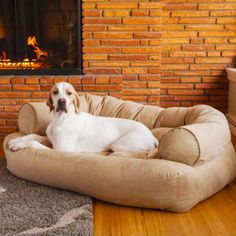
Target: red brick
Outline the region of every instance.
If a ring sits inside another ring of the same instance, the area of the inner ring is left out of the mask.
[[[115,84],[119,84],[123,82],[123,80],[122,76],[116,76],[118,77],[114,76],[110,76],[110,83],[113,84],[114,83]]]
[[[91,62],[88,64],[92,67],[111,67],[109,68],[119,67],[117,68],[127,67],[129,66],[129,62],[113,61],[108,61],[104,62]]]
[[[159,93],[159,89],[136,89],[134,90],[124,90],[123,93],[125,95],[158,95]]]
[[[50,85],[41,85],[40,87],[42,88],[39,90],[44,91],[51,91],[49,90],[53,87]]]
[[[220,58],[217,57],[213,58],[196,58],[195,61],[197,63],[211,63],[209,64],[214,63],[232,63],[232,58]]]
[[[6,124],[6,120],[0,120],[0,126],[5,126]]]
[[[95,77],[93,76],[84,76],[81,81],[82,84],[91,84],[95,83]]]
[[[96,39],[84,39],[83,41],[83,45],[86,46],[93,46],[100,45],[100,40]]]
[[[45,102],[46,104],[46,99],[42,98],[43,99],[33,98],[29,99],[31,98],[27,99],[21,99],[17,100],[17,104],[20,105],[22,105],[26,103],[35,102]],[[47,96],[48,98],[48,94],[47,92]]]
[[[180,82],[180,78],[177,77],[176,79],[176,77],[172,78],[173,77],[167,78],[169,77],[163,77],[165,78],[161,78],[161,83],[179,83]]]
[[[25,80],[24,78],[18,77],[20,78],[15,77],[13,78],[11,78],[11,83],[14,84],[24,84]]]
[[[19,112],[20,106],[4,106],[4,112]]]
[[[40,86],[38,85],[14,85],[13,88],[13,90],[20,91],[31,91],[40,90]]]
[[[35,77],[31,78],[26,78],[26,84],[39,84],[39,78],[37,77],[33,78]]]
[[[162,3],[160,2],[140,2],[139,4],[139,8],[142,9],[142,8],[147,9],[161,9],[162,7]]]
[[[126,17],[130,15],[130,10],[125,10],[121,9],[123,10],[115,9],[117,10],[106,10],[103,12],[103,16],[106,17]]]
[[[208,101],[208,96],[192,96],[186,95],[188,96],[174,96],[174,99],[172,100],[177,101],[202,101],[200,102]]]
[[[176,107],[180,106],[180,103],[178,102],[162,102],[161,100],[161,105],[163,108],[172,107]]]
[[[145,32],[141,33],[134,33],[134,38],[153,38],[151,39],[156,38],[160,38],[161,37],[161,33],[148,32]]]
[[[4,99],[0,96],[1,97],[0,101],[0,105],[15,105],[16,103],[16,99]],[[4,96],[4,93],[3,94]]]
[[[48,98],[49,93],[47,92],[32,92],[31,97],[32,98]]]
[[[192,38],[191,40],[190,38],[190,43],[193,44],[203,44],[204,39],[202,38]]]
[[[185,90],[181,89],[183,90],[169,89],[168,92],[168,94],[173,95],[203,95],[204,93],[204,91],[202,90],[190,90],[192,89]]]
[[[95,18],[97,19],[91,18],[85,18],[87,19],[83,19],[83,24],[119,24],[121,23],[121,19],[117,18],[107,18],[101,19]]]
[[[67,82],[68,78],[67,76],[55,76],[53,82],[56,83],[63,82]]]
[[[165,4],[163,7],[164,10],[193,10],[197,9],[197,4],[186,4],[188,3],[181,4],[177,3],[179,4]]]
[[[126,32],[126,31],[128,32],[133,31],[131,32],[138,31],[148,31],[148,27],[149,29],[148,25],[108,25],[108,31],[121,31]]]
[[[118,53],[122,50],[120,48],[114,47],[83,47],[83,52],[86,53]]]
[[[7,91],[1,92],[0,90],[0,96],[1,100],[3,98],[26,98],[30,95],[26,92],[14,92],[16,91],[12,92],[14,91],[10,92],[5,92]]]
[[[128,32],[129,33],[118,33],[120,34],[109,32],[96,32],[93,34],[93,38],[95,38],[104,39],[102,38],[109,39],[107,38],[111,39],[118,38],[129,39],[133,38],[133,34]]]
[[[1,134],[3,134],[8,133],[6,134],[11,133],[12,133],[16,131],[17,130],[16,127],[6,126],[0,126]]]
[[[132,68],[123,68],[122,70],[122,74],[147,74],[148,70],[147,72],[147,68],[143,67],[145,68],[140,68],[136,67],[138,68],[134,68],[130,67]]]
[[[122,96],[123,101],[124,100],[127,100],[137,102],[146,102],[147,101],[147,97],[145,96]]]
[[[144,24],[153,25],[160,24],[161,22],[161,18],[155,17],[145,17],[147,18],[143,17],[142,18],[136,17],[132,17],[130,18],[124,18],[123,20],[123,24],[141,25],[146,25]]]
[[[120,3],[98,3],[97,5],[97,9],[128,9],[137,8],[137,3],[132,3],[122,2],[122,4]]]
[[[114,61],[146,61],[148,57],[144,55],[110,55],[108,59]]]
[[[224,84],[207,83],[203,83],[199,84],[196,84],[195,86],[198,90],[198,88],[201,89],[213,89],[222,88],[226,88],[226,85]]]
[[[81,77],[79,76],[71,76],[68,78],[68,82],[74,84],[80,84],[81,82]]]
[[[82,13],[84,17],[99,17],[101,15],[100,12],[101,11],[93,10],[83,10]]]
[[[109,84],[110,81],[109,76],[97,76],[96,80],[96,84]]]
[[[6,120],[6,126],[17,126],[18,122],[17,120],[12,119],[10,120]],[[3,125],[5,124],[1,124],[1,123],[0,121],[0,125]]]
[[[140,40],[127,40],[111,39],[102,39],[101,41],[101,45],[114,46],[131,46],[140,45]],[[114,36],[113,38],[115,38]]]
[[[128,48],[128,47],[126,48],[122,48],[122,52],[124,53],[133,54],[141,53],[139,54],[148,54],[153,53],[151,54],[160,53],[160,48],[158,47],[132,47]]]
[[[84,85],[83,88],[84,91],[117,91],[121,90],[121,86],[119,85]]]
[[[10,84],[10,82],[11,78],[9,77],[4,77],[6,76],[2,77],[1,75],[0,80],[0,84]]]
[[[40,84],[52,84],[53,82],[53,77],[41,77],[40,80]]]
[[[121,70],[119,69],[103,68],[85,68],[84,71],[84,73],[89,74],[120,74]]]
[[[140,10],[132,10],[131,15],[132,16],[148,16],[148,11],[146,10],[142,10],[138,9]]]
[[[0,113],[0,119],[16,119],[18,115],[16,114],[18,113],[8,113],[4,112],[6,113]],[[2,131],[0,128],[1,132],[2,132]]]
[[[3,84],[5,85],[0,84],[0,91],[10,91],[11,89],[11,85],[7,85]]]
[[[106,26],[100,25],[83,25],[83,30],[84,32],[88,32],[89,30],[89,32],[104,31],[106,30]]]
[[[139,81],[134,81],[136,82],[132,81],[125,81],[124,83],[123,81],[123,86],[126,88],[146,88],[147,86],[147,82]]]
[[[182,48],[182,50],[187,51],[201,51],[214,50],[215,48],[215,46],[213,45],[183,45]]]

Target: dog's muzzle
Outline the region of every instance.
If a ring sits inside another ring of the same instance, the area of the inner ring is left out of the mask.
[[[63,111],[67,113],[66,104],[66,99],[64,98],[60,98],[57,103],[57,107],[56,112],[63,112]]]

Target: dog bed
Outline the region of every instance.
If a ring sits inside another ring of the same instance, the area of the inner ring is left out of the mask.
[[[102,153],[98,154],[92,153],[77,153],[27,148],[14,152],[10,151],[7,146],[8,141],[16,137],[31,133],[44,134],[51,117],[49,110],[45,103],[31,103],[23,105],[18,115],[19,132],[8,135],[4,141],[4,148],[7,160],[7,166],[10,172],[18,177],[38,183],[85,194],[106,201],[123,205],[163,209],[176,212],[185,212],[201,201],[211,196],[234,180],[236,173],[236,158],[227,121],[223,114],[210,106],[200,105],[188,108],[170,108],[164,109],[156,106],[144,105],[128,101],[121,100],[107,96],[103,97],[92,95],[80,96],[80,109],[93,115],[126,118],[141,122],[147,126],[160,141],[159,149],[154,159],[137,158],[131,153],[120,153],[116,154]]]

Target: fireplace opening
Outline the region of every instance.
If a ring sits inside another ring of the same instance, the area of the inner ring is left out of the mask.
[[[49,75],[52,74],[82,74],[81,31],[81,0],[0,0],[0,74],[3,75],[9,74],[13,75],[18,74],[32,74],[30,75],[41,74]]]

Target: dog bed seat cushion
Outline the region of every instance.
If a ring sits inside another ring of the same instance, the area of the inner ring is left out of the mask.
[[[189,210],[199,202],[209,197],[219,191],[233,180],[236,174],[236,158],[227,121],[223,114],[210,106],[203,105],[187,108],[170,108],[164,109],[159,107],[139,104],[110,97],[102,97],[88,94],[80,97],[80,109],[93,115],[117,117],[136,120],[147,126],[160,141],[159,149],[155,159],[135,159],[131,153],[111,155],[103,153],[98,154],[92,153],[77,153],[27,148],[11,153],[6,144],[13,138],[31,133],[45,135],[46,128],[52,117],[45,103],[31,103],[23,105],[18,116],[19,132],[8,135],[3,142],[9,171],[21,178],[43,184],[86,194],[99,199],[119,204],[142,207],[163,209],[171,211],[182,212]]]

